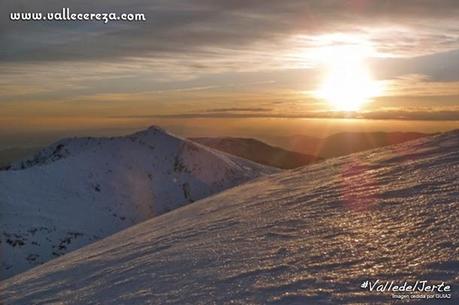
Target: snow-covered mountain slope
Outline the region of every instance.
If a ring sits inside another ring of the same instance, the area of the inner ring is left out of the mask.
[[[219,152],[189,141],[175,137],[155,127],[126,137],[106,138],[79,138],[62,140],[38,153],[30,159],[14,163],[8,171],[0,171],[0,228],[1,272],[2,278],[18,273],[132,225],[260,176],[277,170]]]
[[[253,181],[142,223],[0,283],[1,297],[5,304],[315,304],[388,304],[396,301],[390,292],[371,291],[360,287],[365,282],[392,280],[396,282],[423,280],[454,285],[451,296],[458,305],[459,259],[459,130],[398,145],[329,160],[300,169],[280,173]],[[443,299],[425,303],[447,304]]]

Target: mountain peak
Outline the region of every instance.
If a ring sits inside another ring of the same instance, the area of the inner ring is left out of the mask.
[[[147,128],[134,133],[127,136],[130,138],[142,137],[143,138],[151,138],[151,139],[155,138],[159,136],[163,136],[180,139],[179,138],[179,137],[170,133],[161,127],[154,125],[152,125]]]
[[[153,125],[149,126],[146,130],[146,131],[153,132],[158,132],[167,133],[167,131],[161,127],[156,125]]]
[[[0,267],[1,278],[15,274],[126,228],[132,225],[261,176],[272,173],[277,170],[197,145],[168,133],[159,127],[153,126],[145,130],[126,136],[107,138],[75,138],[61,140],[43,149],[29,159],[19,161],[9,170],[0,172],[0,211],[11,216],[0,224],[0,251],[2,255],[2,263]]]

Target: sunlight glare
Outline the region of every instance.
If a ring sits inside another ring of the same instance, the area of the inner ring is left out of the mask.
[[[373,79],[365,62],[365,49],[360,48],[355,46],[349,47],[338,46],[323,50],[323,60],[326,66],[326,71],[325,76],[320,86],[315,92],[315,97],[327,101],[334,111],[359,111],[363,105],[367,103],[373,98],[380,95],[382,89],[378,83]]]

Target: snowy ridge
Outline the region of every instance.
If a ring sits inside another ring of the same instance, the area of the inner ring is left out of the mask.
[[[14,163],[9,170],[0,171],[0,213],[2,220],[0,224],[1,274],[2,278],[16,274],[132,225],[263,175],[273,173],[277,170],[209,149],[196,143],[175,137],[155,126],[129,136],[110,138],[86,138],[64,139],[39,152],[31,158]]]
[[[300,169],[284,172],[253,181],[150,220],[0,283],[1,296],[6,304],[301,304],[388,304],[394,302],[390,293],[370,292],[359,287],[365,280],[416,280],[443,281],[453,286],[452,298],[457,304],[459,276],[458,242],[459,196],[459,130],[398,145],[330,160]],[[428,303],[446,304],[443,299]]]

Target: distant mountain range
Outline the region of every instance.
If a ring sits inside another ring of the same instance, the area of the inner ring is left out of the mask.
[[[422,296],[409,300],[417,304],[459,304],[459,297],[456,290],[459,271],[458,249],[459,189],[459,130],[404,143],[332,159],[295,170],[282,172],[257,179],[147,221],[0,283],[1,301],[9,305],[40,304],[276,304],[394,304],[394,290],[370,290],[371,285],[402,287],[420,281],[418,286],[447,285],[452,292],[426,292],[438,299],[425,300],[425,292],[399,292],[403,295]],[[89,196],[105,196],[119,199],[118,190],[101,183],[101,193],[93,191],[94,183],[114,180],[102,174],[107,159],[112,169],[118,163],[122,173],[131,179],[140,191],[144,182],[150,189],[159,185],[148,183],[147,174],[164,179],[179,175],[180,183],[174,191],[180,193],[184,176],[175,172],[174,160],[178,155],[180,160],[201,156],[199,166],[220,177],[222,169],[233,169],[233,175],[241,176],[240,169],[258,174],[261,169],[213,151],[207,151],[199,145],[153,135],[130,137],[113,146],[105,141],[101,150],[94,143],[86,150],[91,158],[97,157],[89,167],[98,169],[88,181],[82,154],[77,156],[82,168],[76,168],[60,161],[62,167],[70,169],[60,179],[85,173],[78,181],[86,183]],[[84,201],[95,204],[91,197],[82,198],[76,208],[63,219],[67,227],[73,218],[81,222],[80,214],[103,224],[107,218],[95,213]],[[54,195],[62,206],[70,205],[65,196],[77,195],[67,189]],[[21,191],[39,187],[38,181],[22,179]],[[28,204],[26,212],[33,216],[36,212],[33,205]],[[172,176],[160,174],[162,165],[170,171]],[[39,214],[45,219],[57,212],[49,211]],[[115,150],[126,145],[133,146],[129,151]],[[16,221],[27,219],[8,214]],[[115,183],[117,188],[126,189],[126,185]],[[189,147],[179,152],[176,145]],[[148,153],[153,143],[155,154]],[[120,201],[108,201],[110,207]],[[47,179],[44,171],[39,178]],[[27,222],[20,224],[27,229]],[[186,168],[194,167],[187,162]],[[62,181],[52,180],[59,185]]]
[[[203,137],[189,138],[191,140],[212,148],[265,165],[285,169],[289,169],[303,166],[326,159],[345,155],[379,147],[396,144],[430,135],[425,133],[405,132],[348,132],[335,134],[322,139],[314,137],[302,135],[271,137],[261,140],[250,138],[226,137]],[[39,148],[15,148],[1,151],[0,152],[0,168],[5,168],[15,160],[23,158],[39,150]]]
[[[258,140],[249,138],[240,138],[226,137],[214,138],[202,137],[200,138],[191,138],[191,140],[210,147],[262,164],[283,169],[289,169],[304,166],[322,160],[314,156],[286,150],[278,147],[272,146]]]
[[[289,169],[303,166],[326,159],[346,155],[353,153],[384,146],[396,144],[415,139],[427,136],[427,134],[419,133],[389,132],[377,132],[367,133],[358,132],[354,133],[340,133],[332,135],[323,139],[314,137],[301,135],[281,137],[272,137],[266,140],[278,146],[270,145],[259,140],[250,138],[220,137],[199,137],[190,139],[204,145],[262,164],[272,166],[283,169]]]
[[[258,177],[273,173],[279,170],[211,149],[191,141],[174,136],[157,127],[152,128],[124,137],[102,138],[75,138],[65,139],[41,150],[30,158],[14,162],[8,169],[0,171],[0,211],[2,219],[0,225],[1,277],[5,278],[23,271],[147,219],[164,213]]]
[[[334,134],[325,138],[319,138],[301,135],[277,137],[270,137],[267,141],[271,144],[276,145],[288,150],[318,157],[319,158],[331,158],[380,147],[384,146],[397,144],[427,136],[430,134],[411,132],[346,132]]]

